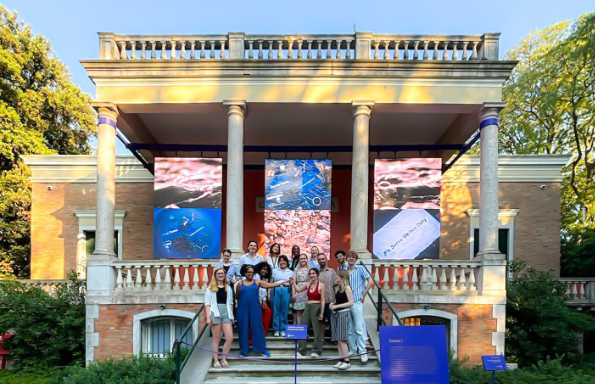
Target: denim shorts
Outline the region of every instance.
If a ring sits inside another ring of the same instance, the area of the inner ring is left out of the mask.
[[[227,309],[227,305],[225,304],[218,304],[219,316],[215,317],[212,318],[212,324],[214,325],[227,324],[231,324],[232,322],[231,318],[229,316]]]

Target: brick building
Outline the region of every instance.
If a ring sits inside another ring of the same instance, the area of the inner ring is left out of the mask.
[[[97,87],[95,106],[98,113],[98,156],[31,156],[26,160],[32,171],[32,279],[63,279],[69,271],[77,271],[88,279],[86,357],[89,362],[115,356],[162,352],[157,345],[169,346],[201,306],[211,264],[209,260],[160,260],[153,257],[153,165],[155,157],[223,157],[222,245],[239,255],[247,239],[262,238],[264,219],[262,207],[265,158],[295,158],[332,159],[333,165],[330,249],[356,250],[401,319],[414,324],[445,324],[451,349],[457,356],[478,364],[481,354],[504,353],[506,260],[522,259],[539,268],[559,271],[560,171],[568,158],[559,156],[499,156],[497,148],[498,119],[503,84],[516,63],[498,59],[498,34],[459,36],[405,36],[362,33],[351,35],[256,36],[239,33],[203,36],[127,36],[101,32],[99,59],[81,61]],[[441,222],[438,260],[385,260],[372,256],[372,167],[374,159],[439,157],[444,165],[440,195]],[[373,301],[365,306],[372,345],[378,346]],[[118,136],[136,157],[116,157],[114,147]],[[481,156],[463,155],[481,135]],[[197,339],[202,323],[193,321],[193,337]],[[384,323],[392,322],[390,312],[384,312]],[[194,357],[191,372],[201,365]]]

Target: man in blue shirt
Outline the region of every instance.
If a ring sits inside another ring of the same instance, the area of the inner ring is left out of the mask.
[[[350,353],[359,354],[362,364],[367,363],[368,359],[366,346],[367,338],[367,331],[364,316],[364,309],[363,305],[369,288],[369,276],[364,266],[357,264],[358,260],[358,255],[355,251],[350,251],[347,258],[350,286],[352,290],[354,302],[350,309],[352,320],[352,327],[350,327],[348,337],[348,342]]]

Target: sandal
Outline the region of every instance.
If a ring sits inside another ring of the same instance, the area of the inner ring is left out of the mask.
[[[224,358],[220,360],[221,366],[224,368],[229,368],[229,365],[226,359]]]
[[[212,365],[213,368],[218,368],[218,369],[222,368],[221,364],[220,364],[219,360],[215,359],[214,358]]]

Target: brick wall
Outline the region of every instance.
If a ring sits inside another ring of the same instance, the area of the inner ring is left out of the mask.
[[[519,209],[515,222],[515,237],[514,258],[518,260],[524,260],[534,267],[559,273],[560,247],[560,189],[558,183],[500,183],[499,196],[501,209]],[[441,258],[448,259],[463,260],[469,258],[470,219],[467,213],[468,209],[479,208],[479,185],[475,183],[448,183],[443,186],[441,193],[442,210],[441,215]]]
[[[133,352],[133,319],[136,314],[149,311],[161,309],[159,304],[146,304],[144,305],[99,305],[99,316],[95,323],[95,332],[99,333],[99,344],[95,349],[95,360],[115,359],[132,356]],[[197,304],[167,304],[167,309],[175,309],[187,311],[195,313],[202,306]]]
[[[31,240],[32,244],[32,260],[31,267],[33,279],[60,279],[76,267],[76,238],[78,230],[78,223],[74,213],[76,209],[93,209],[95,205],[95,185],[91,183],[54,183],[50,184],[34,183],[33,188]],[[546,188],[540,188],[543,183],[500,183],[500,207],[520,209],[516,220],[515,247],[514,251],[515,259],[522,259],[539,268],[559,271],[560,192],[558,183],[545,184]],[[125,210],[123,241],[125,259],[152,259],[152,183],[118,183],[116,189],[116,209]],[[444,183],[441,194],[442,207],[441,258],[465,260],[469,259],[469,230],[470,220],[466,210],[479,207],[479,187],[477,183]],[[246,222],[245,237],[261,230],[250,227],[256,213],[245,212]],[[336,222],[332,228],[349,228],[349,214],[333,217]],[[246,196],[246,200],[255,201],[256,196]]]
[[[496,332],[496,326],[497,320],[492,317],[492,305],[466,304],[432,304],[431,309],[448,312],[457,316],[458,325],[457,328],[457,341],[458,359],[467,363],[475,365],[481,363],[481,355],[496,354],[495,348],[492,344],[492,332]],[[394,308],[399,312],[409,310],[418,309],[422,309],[425,305],[409,304],[393,304]],[[390,320],[391,314],[387,308],[384,312],[385,321]]]

